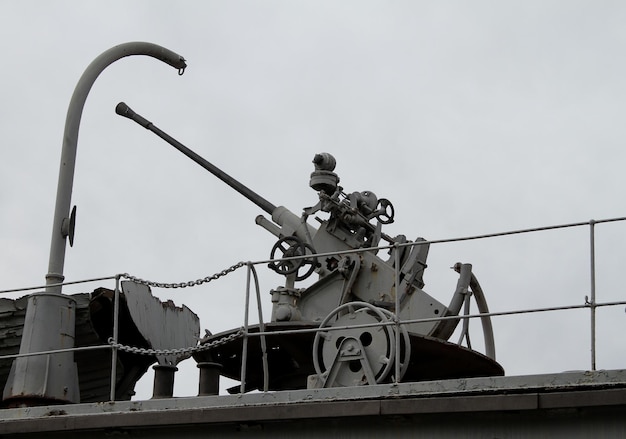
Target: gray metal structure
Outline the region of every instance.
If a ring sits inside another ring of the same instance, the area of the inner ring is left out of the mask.
[[[182,72],[186,66],[184,57],[153,43],[133,42],[116,46],[104,52],[89,65],[78,82],[69,105],[64,133],[52,234],[49,267],[46,277],[46,292],[31,295],[26,316],[24,334],[21,341],[20,354],[66,349],[74,346],[75,309],[76,305],[72,298],[62,294],[63,270],[66,245],[66,239],[73,245],[76,209],[70,210],[79,128],[83,107],[91,87],[101,72],[109,65],[121,58],[134,55],[146,55],[166,63]],[[79,402],[78,376],[72,352],[16,358],[3,394],[3,400],[13,399],[17,405],[22,401],[50,401]]]
[[[155,133],[258,206],[272,219],[259,215],[255,222],[278,239],[264,264],[286,278],[284,284],[271,290],[272,310],[270,322],[264,322],[259,308],[260,324],[248,325],[249,292],[253,279],[260,298],[255,263],[238,264],[205,279],[179,284],[161,284],[117,274],[115,291],[98,289],[91,295],[66,296],[61,293],[66,238],[73,243],[75,210],[69,213],[79,118],[89,89],[101,70],[121,57],[138,54],[152,56],[182,71],[186,64],[181,56],[150,43],[127,43],[104,53],[87,68],[71,100],[64,139],[46,292],[15,301],[0,301],[0,377],[6,384],[0,416],[1,437],[107,437],[114,435],[169,437],[243,436],[248,437],[524,437],[541,435],[553,437],[626,436],[626,370],[596,371],[592,335],[592,371],[506,378],[497,360],[487,300],[469,263],[457,263],[458,282],[447,307],[425,291],[423,279],[430,243],[420,237],[411,242],[403,235],[392,237],[383,232],[383,226],[394,221],[394,204],[370,191],[345,192],[335,171],[335,158],[326,152],[314,155],[310,184],[318,198],[299,215],[266,200],[164,132],[121,102],[115,111]],[[199,339],[199,320],[192,310],[153,298],[149,287],[186,287],[207,283],[246,265],[248,272],[245,326]],[[192,355],[200,369],[198,397],[172,398],[176,364]],[[485,354],[448,341],[462,320],[461,340],[466,335],[470,298],[476,301],[485,341]],[[153,400],[129,401],[135,382],[156,361]],[[238,395],[217,395],[220,374],[242,383],[229,391]],[[626,303],[597,304],[593,287],[590,301],[579,307],[590,307],[594,334],[595,307]],[[102,382],[108,368],[109,390]],[[9,373],[8,359],[15,357]]]
[[[339,184],[340,178],[334,171],[337,160],[329,153],[316,154],[313,159],[314,169],[310,177],[310,187],[317,192],[318,202],[298,216],[283,206],[276,206],[219,169],[121,102],[115,111],[153,132],[271,215],[271,221],[259,215],[255,222],[279,239],[270,251],[269,268],[285,276],[285,284],[271,291],[273,307],[271,322],[255,329],[261,331],[279,331],[287,327],[304,329],[324,328],[316,333],[281,334],[271,337],[260,337],[245,348],[248,356],[243,357],[241,343],[237,341],[193,355],[198,362],[218,362],[222,367],[222,373],[231,378],[244,381],[241,376],[242,367],[249,373],[240,390],[278,390],[314,387],[347,386],[440,378],[501,375],[504,371],[495,361],[495,349],[490,317],[482,318],[487,356],[448,342],[460,319],[438,319],[458,316],[463,305],[474,296],[481,312],[489,313],[486,300],[470,264],[456,264],[455,269],[460,276],[450,304],[446,306],[424,291],[423,273],[426,267],[429,244],[421,237],[412,243],[403,234],[392,238],[382,231],[383,225],[394,222],[394,208],[391,202],[368,191],[346,193]],[[297,284],[316,273],[318,279],[312,285],[298,288]],[[385,259],[379,255],[381,242],[388,246],[389,256]],[[205,338],[204,343],[228,336],[223,333]],[[307,221],[313,217],[320,225],[316,228]],[[423,356],[428,356],[431,363],[425,368]]]

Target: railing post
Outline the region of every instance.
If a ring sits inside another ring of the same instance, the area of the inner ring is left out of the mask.
[[[595,278],[596,273],[595,264],[595,227],[596,221],[592,219],[589,221],[590,231],[590,283],[591,281],[590,290],[590,298],[587,302],[590,308],[590,316],[591,360],[591,370],[596,371],[596,282]]]
[[[269,390],[269,368],[267,354],[267,345],[265,333],[265,326],[263,316],[262,305],[260,293],[260,288],[257,274],[252,262],[248,262],[249,271],[251,272],[254,277],[258,316],[259,320],[260,342],[262,356],[263,374],[263,391],[266,392]]]
[[[120,275],[116,275],[115,282],[114,301],[113,330],[112,339],[113,343],[117,343],[119,335],[119,312],[120,290]],[[112,359],[111,368],[110,401],[115,401],[116,393],[116,383],[117,379],[116,375],[117,367],[117,358],[118,350],[115,345],[111,347]]]
[[[249,315],[250,293],[251,271],[251,264],[248,262],[247,267],[246,292],[244,312],[244,330],[242,346],[242,352],[241,379],[240,392],[241,394],[245,393],[245,385],[247,364],[248,348],[248,341]]]
[[[395,320],[395,356],[394,360],[395,364],[394,381],[396,384],[400,382],[401,367],[400,362],[400,352],[401,348],[400,337],[401,332],[399,315],[400,311],[400,298],[401,294],[400,289],[400,248],[397,242],[394,246],[394,269],[396,290],[395,299],[395,314],[394,312]]]

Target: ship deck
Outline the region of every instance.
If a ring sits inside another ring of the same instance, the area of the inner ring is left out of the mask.
[[[208,434],[226,437],[233,435],[249,437],[321,437],[327,434],[333,437],[381,437],[391,434],[396,437],[520,437],[549,432],[550,437],[588,437],[592,434],[607,437],[623,437],[626,426],[626,370],[572,372],[526,376],[476,378],[342,388],[314,389],[200,397],[174,398],[143,401],[123,401],[6,409],[0,412],[0,433],[5,437],[104,437],[119,434],[135,437],[204,437]]]

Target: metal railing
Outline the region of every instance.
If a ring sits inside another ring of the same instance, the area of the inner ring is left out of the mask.
[[[517,310],[404,320],[395,317],[393,321],[351,326],[355,328],[389,325],[395,326],[396,334],[400,334],[400,325],[448,320],[466,320],[479,318],[539,313],[588,308],[590,312],[590,370],[596,370],[596,309],[601,307],[622,306],[626,305],[626,300],[605,302],[597,302],[596,293],[596,225],[608,223],[626,221],[626,217],[614,218],[573,223],[454,238],[425,241],[401,243],[377,247],[315,254],[318,257],[353,254],[375,250],[396,249],[418,245],[448,243],[484,239],[559,229],[589,226],[589,253],[590,293],[583,304],[567,305]],[[275,260],[268,259],[254,262],[240,263],[235,267],[247,266],[244,314],[242,332],[243,342],[241,380],[241,392],[245,391],[248,338],[253,337],[260,337],[264,380],[264,391],[268,390],[269,371],[268,369],[266,337],[307,332],[319,332],[322,328],[293,329],[265,332],[259,284],[255,266],[267,264]],[[39,355],[46,355],[59,353],[107,349],[112,350],[110,400],[115,401],[116,367],[118,350],[119,324],[120,280],[125,277],[135,279],[127,274],[118,275],[57,284],[62,286],[115,280],[113,335],[108,344],[0,356],[0,360]],[[249,333],[249,314],[252,282],[254,283],[259,323],[259,332]],[[399,383],[400,351],[400,337],[396,337],[395,361],[396,369],[394,376],[395,381]],[[0,294],[31,291],[45,289],[44,285],[32,287],[0,290]],[[399,252],[395,251],[395,269],[396,285],[399,285]],[[194,286],[204,283],[196,281],[174,285],[178,287]],[[345,329],[349,327],[324,327],[324,331]],[[280,259],[275,261],[302,259],[307,255]],[[398,293],[396,295],[396,309],[400,309]],[[215,275],[204,279],[217,279],[222,275]],[[145,353],[152,352],[144,349]],[[228,272],[235,271],[231,268]]]

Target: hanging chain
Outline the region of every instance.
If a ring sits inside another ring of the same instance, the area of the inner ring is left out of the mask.
[[[145,355],[162,355],[167,356],[172,355],[177,357],[184,356],[198,352],[207,350],[230,342],[238,338],[242,337],[244,333],[244,329],[239,329],[237,332],[211,342],[191,347],[175,349],[163,350],[142,348],[120,344],[113,341],[112,337],[108,339],[109,345],[114,348],[123,351],[136,354]]]
[[[142,279],[132,276],[127,273],[121,274],[122,277],[131,281],[137,283],[156,288],[182,288],[198,286],[218,279],[246,265],[246,262],[240,262],[232,266],[210,276],[192,281],[177,283],[160,283]]]
[[[184,348],[164,350],[142,348],[121,344],[114,341],[112,337],[108,339],[109,346],[122,351],[143,355],[166,355],[183,356],[210,349],[223,344],[226,344],[242,336],[244,332],[242,328],[238,331],[223,338],[212,341],[212,342],[190,347]],[[177,283],[165,283],[155,282],[138,278],[127,273],[121,274],[120,276],[133,282],[156,288],[182,288],[198,286],[218,279],[229,274],[246,265],[246,262],[240,262],[210,276],[192,281]]]

